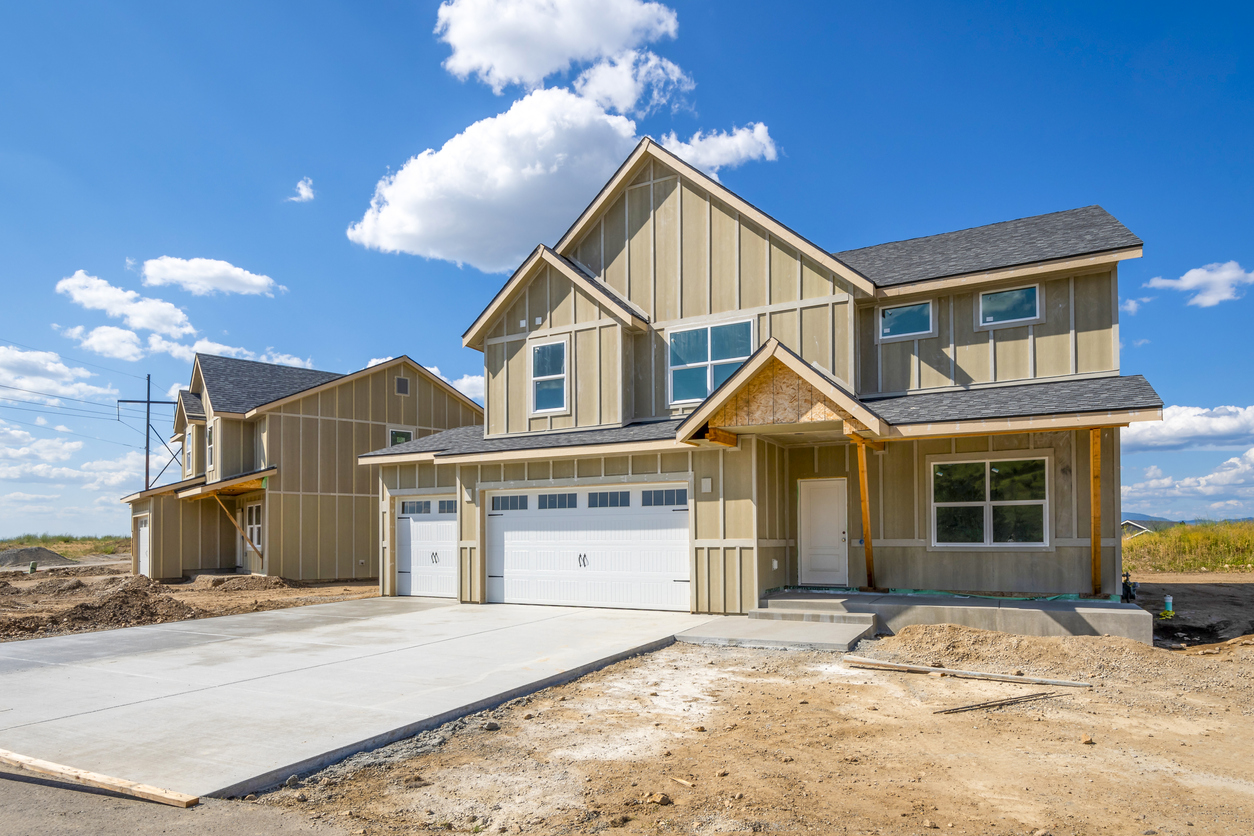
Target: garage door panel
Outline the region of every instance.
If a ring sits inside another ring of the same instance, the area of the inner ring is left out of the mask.
[[[416,513],[411,516],[397,517],[397,595],[405,596],[457,598],[458,563],[457,556],[457,523],[455,514]]]
[[[501,602],[680,610],[690,609],[688,507],[642,506],[640,487],[624,489],[631,495],[628,506],[608,508],[588,508],[588,490],[578,491],[576,507],[539,509],[538,492],[526,492],[528,510],[496,511],[489,513],[487,538],[488,600]]]

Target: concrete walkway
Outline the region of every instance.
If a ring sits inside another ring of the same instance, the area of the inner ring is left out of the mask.
[[[0,644],[0,748],[87,770],[203,796],[241,794],[496,703],[578,675],[628,655],[672,642],[674,634],[709,620],[709,616],[638,611],[507,605],[459,605],[431,599],[381,598]]]

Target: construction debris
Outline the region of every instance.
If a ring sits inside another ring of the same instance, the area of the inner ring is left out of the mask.
[[[904,664],[877,660],[857,656],[847,655],[842,658],[842,662],[853,667],[931,674],[963,678],[1026,683],[1042,685],[1092,688],[1089,683],[982,672],[947,669],[928,666]]]
[[[111,777],[25,756],[5,750],[0,750],[0,763],[24,771],[51,776],[59,780],[99,788],[172,806],[187,808],[199,803],[198,797]]]
[[[1054,692],[1041,692],[1017,697],[989,701],[952,708],[934,711],[933,714],[950,714],[1015,705],[1021,703],[1051,698],[1058,695]]]

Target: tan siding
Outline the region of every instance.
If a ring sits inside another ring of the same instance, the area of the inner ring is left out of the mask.
[[[549,301],[551,313],[552,327],[565,327],[574,324],[575,314],[574,288],[570,280],[564,276],[546,267],[549,278]]]
[[[583,330],[575,333],[573,341],[574,357],[574,390],[572,394],[577,426],[594,426],[599,423],[598,411],[600,400],[600,364],[597,357],[598,345],[597,330]]]
[[[798,254],[795,250],[772,237],[770,241],[770,304],[777,304],[797,301],[800,281]]]
[[[740,229],[740,309],[759,307],[767,304],[767,290],[766,259],[767,245],[764,231],[749,222],[742,222]]]
[[[1114,368],[1112,325],[1114,318],[1109,274],[1075,278],[1075,304],[1077,335],[1077,372],[1081,373],[1110,370]]]
[[[709,293],[708,280],[709,250],[708,205],[704,193],[693,190],[685,180],[682,189],[681,201],[682,223],[682,316],[687,317],[709,314],[708,297]]]
[[[737,306],[739,276],[737,272],[738,256],[737,233],[738,222],[736,214],[716,201],[711,201],[711,306],[713,314],[734,310]]]
[[[879,346],[882,368],[882,392],[896,392],[908,389],[912,381],[912,368],[914,364],[914,341],[903,341],[884,343]]]
[[[595,301],[583,291],[579,289],[574,289],[575,309],[575,322],[579,324],[593,322],[597,321],[600,317],[600,309]]]
[[[595,274],[600,275],[602,271],[601,244],[601,226],[598,222],[592,228],[588,235],[583,238],[577,248],[577,259]]]
[[[485,349],[485,373],[487,380],[486,388],[487,432],[491,435],[506,432],[505,361],[505,345],[498,343],[487,345]]]
[[[753,459],[751,449],[737,449],[726,451],[723,458],[724,476],[724,535],[726,539],[749,539],[753,537],[753,483],[752,479]],[[746,447],[751,447],[753,441],[747,440],[740,443]]]
[[[774,312],[770,316],[770,335],[781,342],[788,348],[796,353],[801,351],[798,317],[798,311],[794,309]]]
[[[858,327],[859,391],[865,393],[879,393],[878,372],[879,364],[878,347],[875,341],[875,324],[876,312],[873,307],[857,308]]]
[[[954,325],[956,349],[956,361],[955,384],[962,385],[991,381],[989,340],[989,331],[974,331],[974,296],[970,293],[954,296]]]
[[[337,454],[336,450],[337,432],[336,424],[334,420],[323,419],[317,423],[318,427],[318,454],[317,458],[319,478],[318,488],[321,493],[334,493],[336,489],[336,470]]]
[[[632,340],[634,360],[631,364],[634,373],[633,388],[634,416],[638,418],[652,416],[652,394],[653,380],[652,367],[651,334],[632,334]]]
[[[653,183],[654,263],[656,314],[657,321],[670,321],[679,318],[679,191],[677,178]]]
[[[1005,328],[994,331],[995,365],[996,377],[997,381],[1016,380],[1030,377],[1028,326],[1022,326],[1015,328]]]
[[[919,378],[916,382],[921,388],[944,386],[951,384],[950,333],[949,298],[943,297],[934,301],[934,311],[937,318],[937,337],[919,340],[918,360]]]
[[[849,384],[852,390],[855,377],[850,350],[854,328],[852,319],[854,306],[850,302],[846,301],[833,304],[833,342],[834,366],[832,370],[835,375]]]
[[[652,240],[651,187],[646,186],[627,190],[629,244],[628,248],[629,282],[629,299],[651,316],[653,312],[652,287]]]
[[[527,428],[527,381],[526,354],[522,340],[505,343],[506,359],[507,388],[505,397],[507,413],[506,428],[507,432],[520,432]]]
[[[620,423],[619,395],[621,359],[618,355],[618,337],[620,326],[606,326],[599,329],[600,351],[600,393],[600,422],[605,423]]]
[[[521,334],[526,333],[528,329],[526,324],[527,310],[527,301],[525,293],[509,307],[505,315],[505,330],[507,335]]]
[[[1067,278],[1044,283],[1041,288],[1043,309],[1045,313],[1045,321],[1034,326],[1036,376],[1045,377],[1069,374],[1071,369],[1070,304],[1070,282]]]
[[[800,353],[803,359],[833,373],[831,355],[831,328],[832,320],[828,307],[826,305],[801,309],[801,328]]]
[[[811,299],[833,295],[837,291],[830,273],[826,270],[821,268],[808,258],[802,257],[802,299]]]
[[[613,202],[607,211],[603,220],[606,258],[605,272],[604,276],[607,283],[622,296],[627,296],[626,196],[623,195]]]

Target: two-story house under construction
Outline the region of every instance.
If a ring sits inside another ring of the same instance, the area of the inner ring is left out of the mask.
[[[1062,596],[1112,596],[1119,590],[1119,435],[1122,425],[1161,418],[1161,401],[1143,377],[1119,375],[1118,263],[1141,255],[1142,241],[1097,205],[839,253],[826,252],[646,138],[554,247],[538,246],[465,333],[463,343],[484,353],[487,415],[483,426],[469,425],[362,455],[360,463],[380,466],[382,585],[384,594],[445,594],[467,602],[518,602],[744,614],[774,591],[861,589]]]
[[[483,424],[482,408],[436,375],[404,356],[347,375],[211,355],[195,356],[189,388],[178,393],[172,441],[181,444],[181,480],[125,497],[132,512],[133,571],[159,579],[177,578],[194,571],[233,570],[303,580],[327,580],[377,577],[380,533],[376,513],[378,470],[356,464],[361,453],[429,436],[454,427]],[[440,474],[452,487],[452,468]]]

